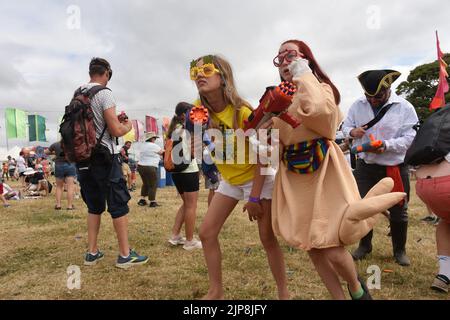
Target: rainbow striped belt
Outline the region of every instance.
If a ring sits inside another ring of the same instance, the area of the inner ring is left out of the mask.
[[[303,174],[311,173],[317,170],[320,166],[324,159],[329,147],[329,140],[324,138],[320,138],[313,140],[302,142],[296,144],[290,145],[284,148],[283,153],[282,160],[289,170],[296,173]]]

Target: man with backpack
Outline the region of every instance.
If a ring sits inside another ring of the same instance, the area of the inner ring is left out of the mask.
[[[371,141],[368,135],[372,135],[383,142],[375,148],[359,153],[354,173],[361,197],[364,197],[371,188],[384,177],[391,177],[394,181],[394,187],[392,191],[398,191],[407,193],[407,198],[390,209],[390,224],[394,257],[396,262],[404,267],[410,265],[410,261],[406,254],[405,245],[406,245],[408,221],[407,206],[410,191],[408,166],[403,162],[405,155],[415,136],[416,132],[413,128],[417,123],[418,119],[415,109],[409,102],[393,93],[390,88],[393,83],[401,74],[394,70],[370,70],[361,74],[358,78],[365,92],[365,96],[357,100],[350,108],[342,129],[344,136],[354,139],[354,147]],[[359,246],[352,254],[355,260],[364,259],[372,250],[373,229],[360,241]]]
[[[128,220],[127,215],[129,211],[128,202],[130,198],[126,183],[122,176],[121,159],[116,151],[115,137],[121,137],[131,130],[132,126],[128,119],[119,119],[116,113],[116,103],[110,89],[106,87],[113,74],[109,62],[101,58],[92,58],[89,67],[90,82],[77,90],[70,105],[66,107],[66,112],[60,131],[63,138],[63,149],[67,159],[77,162],[78,179],[80,184],[82,197],[88,208],[88,251],[85,256],[84,265],[93,265],[103,258],[103,254],[97,246],[97,239],[100,227],[101,215],[108,204],[108,211],[111,215],[119,246],[119,255],[116,263],[117,267],[125,269],[135,265],[143,264],[148,261],[148,257],[140,255],[130,248],[128,241]],[[68,133],[72,132],[72,140]],[[85,159],[84,155],[90,155]],[[91,123],[93,119],[93,127]]]

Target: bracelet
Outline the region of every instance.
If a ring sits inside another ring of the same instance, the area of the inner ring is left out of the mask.
[[[258,197],[252,197],[250,196],[248,200],[249,202],[256,203],[260,203],[260,198]]]

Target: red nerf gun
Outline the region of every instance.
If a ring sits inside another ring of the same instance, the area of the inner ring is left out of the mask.
[[[369,135],[370,141],[361,145],[355,146],[351,148],[351,153],[354,154],[360,153],[363,152],[369,152],[374,151],[378,149],[383,146],[383,141],[381,140],[375,140],[375,138],[373,134],[371,134]]]
[[[244,123],[244,130],[253,129],[257,129],[268,120],[273,117],[278,117],[280,118],[295,128],[301,123],[289,114],[287,112],[287,108],[291,105],[293,96],[297,90],[297,87],[292,83],[284,81],[277,87],[268,87],[259,102],[258,108],[254,110],[247,120]]]

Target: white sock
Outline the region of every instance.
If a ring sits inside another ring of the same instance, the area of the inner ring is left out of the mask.
[[[95,253],[89,252],[89,254],[94,256],[98,254],[98,249]]]
[[[439,270],[439,274],[445,275],[446,277],[450,279],[450,257],[448,256],[444,256],[440,255],[439,257],[438,255],[439,262],[439,266],[440,266]]]

